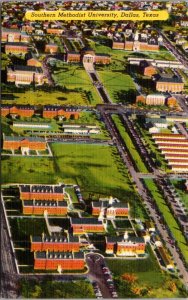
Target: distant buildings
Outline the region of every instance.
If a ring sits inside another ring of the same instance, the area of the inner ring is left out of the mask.
[[[21,43],[26,43],[30,41],[30,37],[29,36],[26,32],[22,32],[18,29],[12,29],[3,27],[2,29],[2,33],[1,40],[3,42],[16,43],[23,42]]]
[[[7,67],[7,82],[13,82],[17,85],[21,84],[24,85],[29,85],[32,83],[34,83],[38,85],[43,85],[47,80],[41,67],[29,66],[18,65],[15,65]]]
[[[23,55],[27,53],[28,51],[28,45],[26,43],[18,42],[9,42],[5,44],[5,53],[8,54],[14,54],[18,55],[19,54]]]
[[[145,249],[146,245],[144,239],[145,238],[137,237],[129,237],[128,233],[126,232],[124,236],[112,237],[106,237],[106,253],[109,254],[115,254],[118,256],[137,256],[141,254],[145,254]]]
[[[137,33],[123,34],[117,36],[114,36],[112,44],[112,49],[118,49],[130,51],[155,51],[159,51],[159,47],[158,38],[155,37],[150,35],[150,34],[141,33],[135,32]]]

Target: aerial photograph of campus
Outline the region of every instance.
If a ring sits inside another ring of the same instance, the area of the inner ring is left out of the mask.
[[[188,1],[87,1],[2,0],[1,9],[1,298],[64,298],[68,299],[139,298],[188,298]],[[24,15],[29,11],[58,11],[101,11],[122,11],[128,13],[136,11],[155,12],[165,11],[169,14],[167,20],[47,20],[30,20]]]

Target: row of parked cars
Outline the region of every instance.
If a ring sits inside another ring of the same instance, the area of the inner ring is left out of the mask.
[[[103,298],[102,295],[100,288],[97,282],[95,281],[91,284],[93,284],[93,288],[97,299],[102,299]]]
[[[118,297],[114,284],[111,272],[108,267],[107,267],[103,265],[100,267],[102,267],[102,271],[104,275],[106,284],[109,290],[112,297],[113,298],[118,298]]]
[[[85,203],[82,196],[79,186],[74,186],[74,189],[79,202],[80,203],[85,204]]]

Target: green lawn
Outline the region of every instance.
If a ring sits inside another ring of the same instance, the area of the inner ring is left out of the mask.
[[[188,192],[186,190],[185,184],[185,180],[171,180],[171,182],[174,186],[182,202],[188,210]]]
[[[80,93],[82,93],[86,99],[85,98],[85,103],[82,104],[95,105],[101,103],[101,100],[97,92],[84,68],[81,65],[77,64],[69,64],[61,63],[56,69],[53,73],[53,78],[56,84],[60,86],[64,86],[69,89],[78,89]]]
[[[131,138],[123,125],[119,117],[120,116],[113,115],[112,117],[122,137],[125,142],[126,145],[128,149],[130,154],[135,162],[135,163],[137,167],[140,172],[147,173],[148,171],[143,161],[140,156],[140,155],[134,145],[131,139]]]
[[[188,262],[188,250],[187,243],[180,229],[178,224],[175,219],[168,206],[163,198],[162,194],[161,194],[156,185],[152,179],[144,179],[147,189],[148,188],[156,202],[156,203],[171,231],[184,257],[186,262]]]
[[[116,148],[104,145],[67,144],[62,144],[52,143],[52,151],[54,155],[56,163],[55,168],[57,173],[63,182],[67,183],[78,184],[84,193],[94,193],[103,195],[120,197],[122,201],[126,201],[130,197],[132,200],[136,196],[134,192],[128,176],[128,174],[122,162],[118,156]]]
[[[69,194],[71,198],[73,203],[78,203],[78,199],[75,192],[74,188],[66,188],[65,191]]]
[[[123,71],[107,70],[97,70],[97,72],[101,81],[109,94],[110,98],[115,103],[123,102],[121,103],[133,103],[134,100],[137,92],[133,81],[131,77]]]
[[[21,157],[5,156],[1,158],[1,183],[25,183],[52,184],[57,182],[56,174],[54,173],[53,158],[35,157]]]
[[[7,96],[9,93],[11,99],[11,98],[13,94],[14,100],[8,100],[4,100],[3,103],[8,104],[28,104],[28,103],[32,105],[57,105],[55,104],[62,105],[93,105],[97,103],[100,103],[100,97],[98,102],[94,102],[90,103],[86,95],[83,91],[75,91],[71,90],[71,92],[68,88],[66,92],[60,91],[44,91],[40,90],[32,91],[30,90],[23,93],[13,92],[6,92]],[[2,92],[4,92],[3,90],[2,88]]]
[[[28,243],[30,240],[30,235],[36,236],[37,235],[42,235],[43,231],[44,233],[48,233],[45,220],[43,219],[45,218],[26,218],[22,217],[24,218],[9,218],[9,222],[11,229],[12,236],[14,243],[23,242]]]
[[[150,247],[148,247],[147,251],[149,254],[148,258],[140,260],[130,259],[129,260],[121,259],[116,260],[114,259],[106,259],[106,263],[112,272],[116,282],[118,290],[118,294],[120,298],[126,298],[130,295],[127,292],[130,287],[130,283],[127,289],[123,289],[124,281],[121,285],[117,284],[119,280],[123,274],[127,273],[131,274],[135,274],[137,278],[136,282],[133,285],[133,287],[137,287],[141,289],[145,289],[144,298],[166,298],[164,297],[170,298],[178,296],[182,296],[182,291],[181,293],[182,286],[179,280],[173,278],[169,275],[160,269],[155,257]],[[173,292],[168,289],[169,282],[173,282],[177,285],[177,290]],[[131,295],[133,297],[136,295]]]

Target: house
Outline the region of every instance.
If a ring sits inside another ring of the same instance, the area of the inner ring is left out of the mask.
[[[66,215],[68,210],[68,206],[66,201],[62,200],[59,201],[55,200],[22,200],[22,206],[23,214],[26,215],[44,215],[45,212],[49,213],[47,214],[50,215]]]
[[[32,52],[28,52],[25,57],[27,64],[27,66],[40,67],[42,67],[42,63],[37,59],[36,55]]]
[[[43,85],[47,80],[41,67],[29,66],[18,65],[14,65],[12,66],[8,66],[7,69],[7,82],[13,82],[17,85],[21,84],[28,85],[34,83],[38,85]]]
[[[72,231],[73,229],[73,234],[77,234],[94,233],[103,233],[105,232],[105,228],[103,222],[98,220],[99,219],[93,218],[70,218],[71,225]]]
[[[52,201],[50,200],[60,201],[64,200],[64,194],[63,187],[59,185],[21,185],[19,186],[20,194],[20,199],[23,200],[41,200]]]
[[[10,116],[14,118],[15,117],[31,117],[33,116],[35,111],[34,106],[26,105],[18,105],[14,106],[14,105],[1,104],[1,116],[5,116],[4,117],[11,115]]]
[[[40,252],[34,252],[34,269],[37,270],[57,270],[60,272],[64,270],[83,270],[85,266],[85,257],[83,252],[77,252],[73,253],[69,252],[57,252],[47,251],[44,251]]]
[[[7,42],[14,43],[21,42],[28,43],[30,40],[30,36],[25,32],[21,32],[19,29],[15,28],[7,28],[3,27],[2,30],[1,41],[7,43]]]
[[[30,237],[31,245],[31,251],[47,251],[66,252],[79,252],[80,248],[80,246],[79,237],[68,234],[65,236],[60,233],[60,234],[47,235],[43,233],[41,236],[32,236]]]
[[[181,78],[175,75],[163,74],[161,75],[159,75],[156,80],[156,90],[160,92],[166,92],[179,93],[183,91],[184,89],[184,84]]]
[[[47,146],[45,139],[36,137],[30,137],[12,136],[5,136],[4,134],[3,143],[3,149],[6,150],[21,150],[24,154],[24,152],[28,152],[30,150],[35,150],[42,151],[46,150]]]
[[[110,198],[110,200],[93,201],[91,204],[92,204],[92,215],[95,216],[99,216],[101,215],[107,218],[108,219],[113,219],[116,217],[127,217],[129,214],[129,209],[130,211],[129,204],[127,203],[123,203],[119,202],[112,198]]]
[[[47,105],[43,107],[43,118],[50,118],[48,119],[59,117],[63,117],[67,119],[75,119],[75,120],[79,118],[80,114],[80,112],[73,108],[68,108],[60,106],[57,106]]]
[[[5,45],[5,53],[8,54],[24,55],[25,54],[28,52],[28,45],[24,43],[20,42],[7,42]]]
[[[146,246],[145,241],[143,237],[129,237],[128,233],[126,232],[122,238],[122,236],[118,236],[114,237],[108,236],[105,237],[106,241],[106,251],[104,251],[108,254],[114,254],[118,256],[136,256],[145,254],[145,250]]]
[[[56,35],[62,35],[62,34],[64,31],[64,29],[58,28],[47,28],[46,31],[47,34]]]
[[[156,67],[155,67],[149,62],[145,60],[141,61],[140,60],[139,70],[140,68],[140,73],[145,76],[147,76],[151,78],[153,75],[157,74],[157,70]]]
[[[53,43],[48,43],[50,44],[46,44],[45,47],[45,53],[55,54],[58,53],[59,48],[57,44]]]
[[[181,27],[188,27],[188,16],[184,17],[180,20],[180,23]]]

